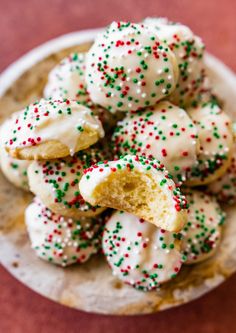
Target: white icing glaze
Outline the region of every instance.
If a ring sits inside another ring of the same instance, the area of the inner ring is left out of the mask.
[[[170,94],[174,89],[178,78],[178,70],[175,56],[166,45],[159,40],[153,32],[142,25],[138,24],[119,22],[113,22],[106,31],[98,36],[94,44],[87,54],[86,65],[86,81],[92,101],[112,111],[121,110],[119,111],[137,110],[144,107],[156,104],[159,100],[164,98]]]
[[[63,217],[52,212],[41,203],[39,199],[37,199],[27,207],[25,213],[25,221],[33,249],[39,257],[50,262],[64,267],[76,263],[82,263],[88,260],[92,254],[96,253],[100,249],[99,230],[101,221],[93,219],[86,218],[78,220]]]
[[[177,235],[158,228],[151,224],[131,214],[117,211],[111,217],[106,224],[103,236],[103,251],[113,272],[113,274],[123,281],[141,290],[149,290],[157,288],[160,284],[166,282],[177,275],[182,265],[182,256],[179,249],[178,242],[176,243]]]
[[[30,105],[23,110],[12,115],[8,130],[5,140],[4,145],[10,149],[32,146],[53,140],[57,140],[67,146],[72,156],[75,151],[77,143],[82,132],[86,129],[97,133],[98,138],[104,136],[104,132],[101,124],[97,117],[93,116],[90,109],[78,104],[76,101],[49,101],[42,99],[40,101]]]
[[[137,112],[132,114],[128,114],[123,120],[119,122],[113,136],[113,140],[114,150],[116,154],[125,154],[129,153],[154,157],[163,163],[168,170],[178,182],[184,181],[187,173],[195,164],[197,160],[197,152],[198,146],[197,133],[197,129],[188,115],[184,110],[164,100],[153,107],[149,108],[142,112]]]
[[[187,223],[181,232],[183,236],[182,246],[182,250],[186,258],[186,263],[188,264],[203,261],[213,255],[220,241],[222,230],[222,225],[225,219],[225,213],[221,209],[219,205],[215,199],[201,192],[187,190],[186,195],[189,204],[188,215],[188,221]]]

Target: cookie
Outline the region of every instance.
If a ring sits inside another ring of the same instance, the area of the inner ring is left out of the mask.
[[[75,101],[48,101],[43,99],[30,105],[20,112],[12,115],[9,122],[9,128],[6,134],[4,145],[6,150],[15,158],[31,160],[34,159],[50,159],[63,157],[71,155],[80,150],[85,149],[99,140],[104,134],[103,128],[101,123],[96,117],[91,114],[91,110],[79,104]]]
[[[183,253],[186,257],[185,263],[190,264],[203,261],[211,257],[215,252],[220,242],[222,231],[222,226],[225,220],[225,214],[220,207],[215,198],[211,197],[204,193],[197,191],[192,191],[190,190],[186,192],[186,197],[189,205],[188,212],[188,221],[182,231],[183,238],[182,241],[182,249]]]
[[[84,200],[79,191],[78,184],[83,174],[84,169],[88,168],[105,157],[103,153],[96,149],[88,149],[83,151],[77,152],[74,156],[70,156],[65,158],[45,161],[33,161],[28,170],[29,183],[31,191],[42,200],[43,203],[54,212],[61,215],[76,218],[83,216],[89,217],[99,215],[105,208],[103,207],[93,206]]]
[[[218,201],[229,204],[233,205],[236,201],[236,143],[234,142],[233,150],[233,154],[232,156],[230,165],[226,171],[224,175],[217,179],[215,181],[208,185],[207,190],[207,192],[213,195],[217,198]],[[235,137],[234,140],[235,142]]]
[[[198,160],[196,165],[191,170],[189,174],[189,180],[185,183],[190,186],[203,185],[211,183],[220,177],[225,173],[231,162],[231,158],[233,149],[233,138],[232,123],[228,115],[215,103],[210,102],[187,110],[195,125],[197,127],[200,146],[197,158]]]
[[[84,106],[88,107],[92,110],[93,114],[98,116],[105,130],[105,131],[109,131],[123,115],[119,113],[112,114],[107,110],[98,105],[93,104],[88,93],[87,88],[85,81],[85,73],[86,67],[85,63],[86,57],[86,53],[82,53],[74,52],[65,58],[57,65],[51,70],[48,76],[48,81],[44,89],[44,97],[48,99],[57,100],[75,100]]]
[[[47,99],[51,98],[53,100],[63,100],[67,99],[80,101],[82,103],[87,103],[89,99],[84,78],[85,72],[85,61],[86,53],[79,53],[75,52],[64,58],[49,72],[48,76],[48,80],[46,85],[44,89],[44,97]]]
[[[0,130],[0,166],[3,173],[6,178],[14,185],[26,191],[29,191],[27,172],[28,167],[31,162],[32,161],[23,160],[19,160],[14,158],[9,155],[3,147],[3,142],[5,137],[5,133],[7,132],[9,124],[9,120],[7,120],[1,125]]]
[[[167,97],[173,103],[184,108],[195,105],[211,94],[210,84],[208,79],[203,61],[205,46],[200,37],[196,36],[187,26],[179,23],[174,23],[165,18],[148,18],[144,20],[144,24],[153,30],[157,36],[165,45],[169,47],[176,57],[179,70],[179,78],[174,92]]]
[[[189,171],[196,164],[197,158],[198,143],[197,136],[197,129],[192,120],[184,110],[164,100],[153,107],[148,107],[145,111],[132,113],[127,114],[125,118],[117,124],[113,136],[113,149],[116,154],[133,154],[144,155],[147,157],[153,157],[162,162],[178,183],[184,182]]]
[[[93,45],[87,54],[86,65],[86,81],[88,91],[93,102],[102,106],[113,112],[118,111],[135,111],[155,104],[160,100],[168,96],[174,91],[179,76],[176,58],[166,44],[161,42],[159,38],[151,31],[141,24],[128,23],[122,22],[113,22],[104,32],[97,37]]]
[[[25,221],[32,247],[40,258],[57,265],[64,267],[75,263],[80,264],[85,262],[100,249],[100,238],[101,220],[98,218],[90,218],[72,219],[61,216],[54,213],[44,206],[40,200],[36,197],[35,201],[28,206],[25,211]]]
[[[140,290],[146,291],[155,289],[164,283],[175,277],[179,272],[183,262],[183,256],[180,250],[180,242],[177,234],[158,228],[152,224],[145,221],[131,214],[120,211],[116,211],[106,223],[102,239],[103,251],[111,268],[114,275],[123,281]]]
[[[187,221],[186,200],[171,178],[168,172],[160,162],[154,159],[148,159],[142,156],[126,155],[119,160],[100,163],[96,164],[84,171],[84,174],[80,181],[79,186],[81,194],[86,201],[93,205],[99,205],[125,211],[135,215],[157,226],[169,231],[179,231]]]
[[[6,178],[14,185],[26,191],[29,191],[28,179],[27,174],[27,170],[31,162],[32,161],[24,160],[19,160],[12,157],[1,147],[0,148],[0,164],[1,170]]]

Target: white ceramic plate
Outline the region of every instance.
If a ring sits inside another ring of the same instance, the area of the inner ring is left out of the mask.
[[[160,290],[146,293],[138,291],[122,283],[113,276],[103,257],[99,256],[93,258],[85,264],[64,269],[52,265],[37,258],[31,249],[23,221],[24,209],[32,197],[25,194],[11,185],[0,174],[0,260],[4,267],[14,276],[23,283],[37,292],[62,304],[87,311],[100,313],[119,314],[137,314],[154,312],[185,303],[202,295],[220,284],[229,276],[236,271],[236,217],[236,207],[227,208],[228,214],[222,242],[216,255],[211,259],[203,263],[192,266],[185,267],[174,281],[163,286]],[[49,55],[65,48],[91,41],[101,29],[96,29],[68,34],[43,44],[22,57],[3,72],[0,77],[0,99],[18,78],[34,65]],[[205,59],[208,72],[217,93],[223,100],[226,111],[236,120],[235,104],[236,96],[236,78],[233,72],[213,56],[207,54]]]

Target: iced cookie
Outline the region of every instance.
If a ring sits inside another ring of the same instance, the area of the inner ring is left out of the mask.
[[[174,91],[168,98],[171,102],[184,108],[194,105],[200,101],[204,95],[210,95],[210,85],[204,68],[203,58],[205,47],[201,39],[197,36],[186,26],[179,23],[173,23],[164,18],[147,18],[143,23],[155,31],[158,38],[169,47],[176,57],[179,70],[179,77],[178,82]]]
[[[100,234],[101,222],[99,218],[94,219],[90,218],[73,219],[63,217],[52,212],[42,204],[40,200],[36,198],[34,202],[27,207],[25,213],[25,220],[32,247],[40,258],[63,267],[76,263],[82,264],[100,249]]]
[[[14,185],[24,190],[29,191],[27,172],[28,167],[31,162],[32,161],[20,160],[16,159],[10,156],[3,147],[3,143],[5,139],[6,134],[4,134],[8,131],[9,121],[8,119],[1,125],[0,130],[0,166],[3,173],[6,178]]]
[[[104,134],[102,125],[98,118],[91,114],[91,110],[79,104],[75,101],[48,101],[43,99],[38,102],[30,105],[20,112],[13,114],[9,122],[9,126],[4,144],[6,150],[14,157],[21,159],[49,159],[58,158],[73,154],[78,151],[87,148],[99,140]]]
[[[199,262],[205,260],[213,255],[221,239],[222,228],[225,218],[225,213],[221,209],[219,205],[215,199],[201,192],[189,190],[186,194],[186,197],[189,205],[188,212],[188,221],[182,231],[183,238],[182,241],[182,249],[183,253],[186,257],[185,263],[188,264]]]
[[[44,89],[44,97],[48,99],[50,98],[53,100],[62,100],[66,99],[73,100],[77,100],[83,103],[83,102],[87,104],[90,101],[89,96],[87,91],[84,77],[85,73],[85,61],[86,53],[71,53],[67,58],[62,59],[60,63],[52,69],[48,76],[48,81]]]
[[[105,158],[103,153],[96,149],[89,149],[79,152],[74,155],[65,158],[45,161],[33,161],[28,170],[29,183],[31,191],[42,200],[43,203],[54,212],[61,215],[76,218],[83,216],[89,217],[97,215],[105,209],[96,205],[92,206],[84,200],[79,191],[78,184],[83,174],[83,171],[99,161]]]
[[[180,270],[182,263],[182,255],[180,249],[180,242],[177,234],[166,231],[155,226],[131,214],[120,211],[116,211],[106,223],[103,235],[103,251],[112,270],[114,275],[123,281],[140,290],[145,291],[155,289],[161,284],[175,277]]]
[[[230,165],[233,147],[233,139],[232,124],[229,116],[214,103],[207,103],[187,110],[195,125],[197,127],[200,146],[197,159],[199,159],[197,163],[191,170],[189,174],[189,179],[186,183],[191,186],[209,184],[224,174],[229,166]]]
[[[111,111],[135,111],[148,106],[154,105],[160,100],[171,94],[175,88],[179,76],[176,57],[164,42],[163,44],[154,32],[140,24],[120,22],[113,22],[103,33],[98,36],[87,55],[86,64],[86,83],[92,100],[95,104],[99,104]]]
[[[117,121],[122,116],[118,113],[112,114],[107,110],[103,108],[98,105],[93,104],[88,93],[87,88],[85,81],[85,71],[86,67],[85,65],[86,53],[72,53],[67,57],[62,60],[58,65],[53,68],[49,74],[47,83],[44,90],[44,97],[48,99],[50,98],[53,100],[66,100],[66,99],[78,101],[81,104],[88,107],[92,110],[93,114],[98,116],[103,125],[104,129],[107,131],[111,129],[115,125]]]
[[[211,194],[213,195],[221,202],[229,204],[234,204],[236,201],[236,145],[234,142],[233,154],[229,168],[226,170],[225,174],[220,177],[210,184],[208,186],[207,191]]]
[[[148,157],[153,157],[161,161],[172,175],[176,181],[181,182],[186,181],[186,175],[192,167],[196,164],[198,144],[197,137],[197,129],[188,115],[184,110],[164,100],[153,107],[148,108],[142,112],[129,113],[123,120],[118,123],[113,135],[113,149],[116,154],[133,154],[144,155]]]
[[[127,155],[119,160],[108,162],[99,163],[84,171],[84,175],[81,179],[79,185],[81,194],[86,201],[93,205],[99,205],[103,207],[109,207],[131,213],[152,223],[157,226],[170,231],[179,231],[185,223],[187,218],[186,204],[186,200],[171,178],[167,170],[156,159],[148,159],[141,156]]]
[[[29,189],[27,173],[28,166],[30,165],[31,161],[25,160],[19,160],[12,157],[1,147],[0,148],[0,163],[1,169],[5,177],[14,185],[24,190],[29,191]]]

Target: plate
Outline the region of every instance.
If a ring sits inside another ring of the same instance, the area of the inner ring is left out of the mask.
[[[236,271],[236,207],[226,207],[227,217],[221,244],[215,256],[205,262],[183,268],[177,278],[164,285],[158,290],[150,292],[144,292],[138,291],[123,283],[114,277],[104,258],[100,255],[92,257],[86,264],[72,266],[64,269],[52,265],[37,258],[30,246],[24,223],[24,209],[32,199],[31,195],[17,189],[12,185],[0,174],[0,259],[2,264],[13,276],[36,292],[59,303],[78,309],[90,312],[109,314],[139,314],[156,312],[191,301],[208,292],[220,284]],[[21,58],[2,73],[0,77],[0,120],[2,121],[11,113],[38,99],[42,94],[49,70],[66,55],[73,51],[87,51],[100,29],[96,29],[68,34],[41,45]],[[214,86],[215,91],[223,101],[224,107],[231,117],[236,119],[235,101],[236,97],[236,75],[220,61],[211,55],[206,53],[205,61],[208,73]]]

